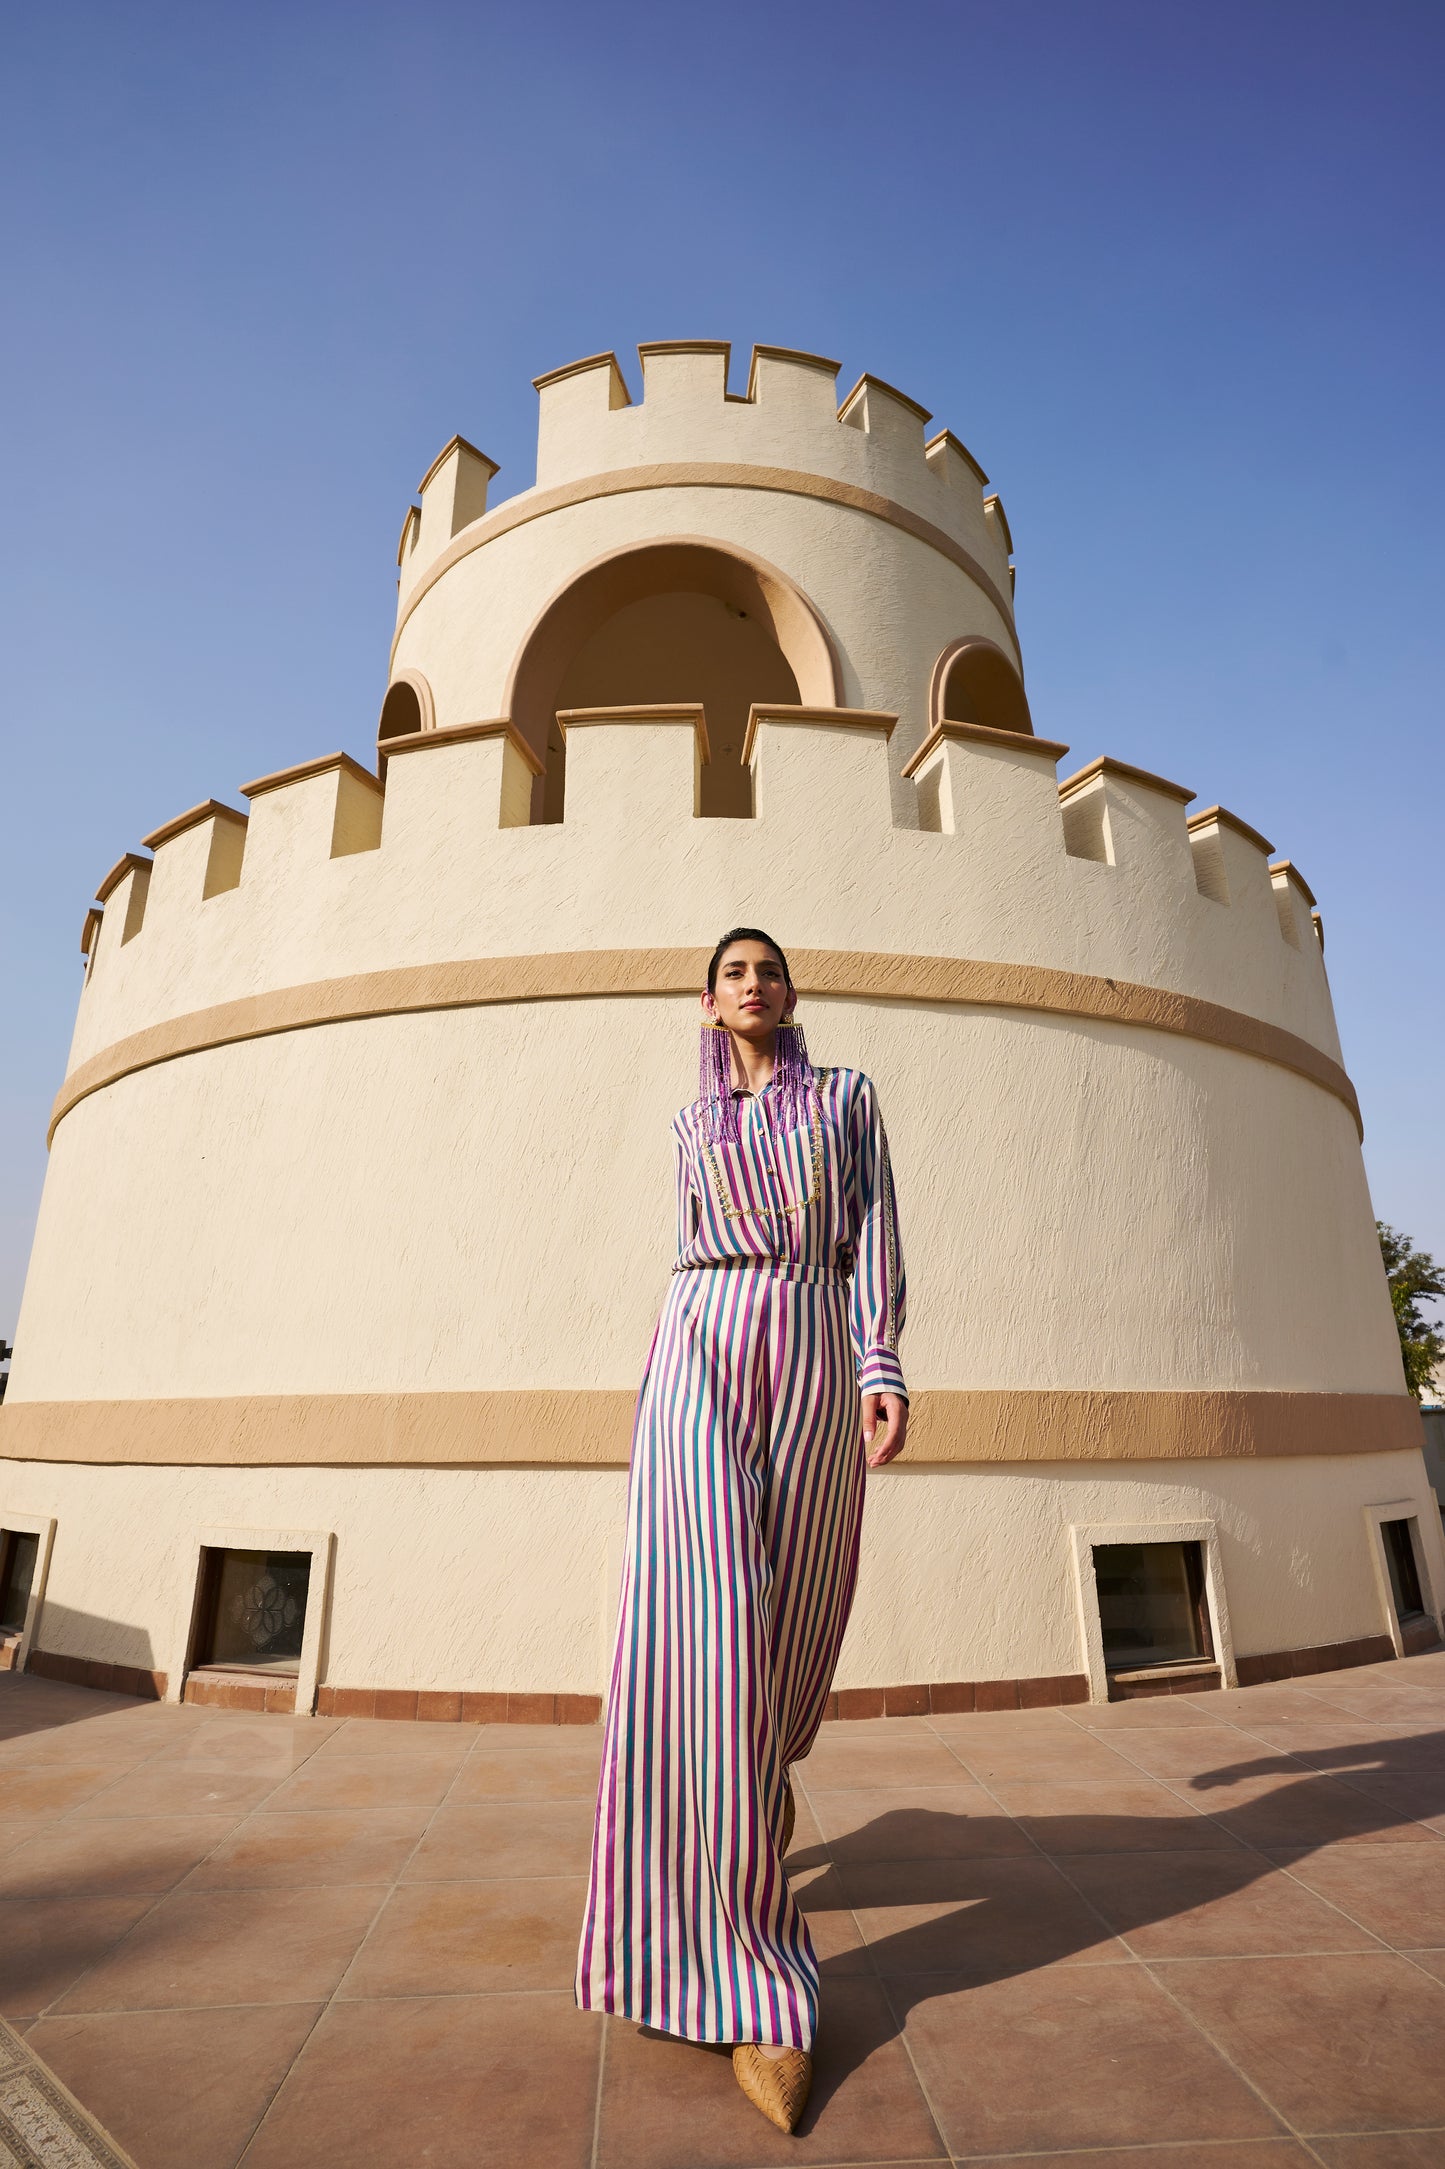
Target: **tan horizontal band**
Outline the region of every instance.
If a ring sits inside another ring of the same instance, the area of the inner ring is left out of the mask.
[[[154,851],[207,820],[212,819],[229,822],[241,826],[246,824],[247,816],[238,810],[212,798],[196,805],[153,830],[141,840],[144,849]]]
[[[1197,795],[1194,790],[1108,755],[1100,755],[1058,785],[1060,799],[1067,799],[1098,777],[1114,778],[1135,783],[1168,796],[1182,805],[1188,805]]]
[[[1042,738],[1032,733],[970,723],[944,717],[935,724],[928,735],[904,764],[901,773],[906,779],[915,777],[944,743],[950,742],[997,747],[1011,754],[1034,753],[1055,763],[1070,751],[1067,744]]]
[[[128,874],[144,871],[148,873],[153,861],[127,851],[108,871],[98,886],[95,895],[95,902],[103,905],[123,878]]]
[[[628,1463],[635,1394],[623,1388],[502,1390],[16,1403],[0,1406],[0,1459],[85,1463],[199,1466],[515,1466],[624,1467]],[[1303,1392],[932,1389],[915,1394],[906,1462],[917,1464],[1152,1461],[1277,1458],[1388,1452],[1419,1448],[1421,1429],[1417,1404],[1407,1395]]]
[[[79,1066],[65,1081],[52,1108],[48,1137],[77,1102],[131,1073],[198,1051],[309,1027],[408,1012],[554,999],[695,994],[705,980],[710,951],[699,949],[575,950],[407,966],[278,989],[169,1019],[110,1045]],[[890,953],[798,949],[792,955],[794,981],[800,993],[1000,1008],[1076,1016],[1183,1036],[1271,1062],[1299,1074],[1342,1100],[1362,1135],[1357,1097],[1343,1067],[1299,1036],[1242,1013],[1170,990],[1039,966]]]
[[[978,585],[998,611],[1017,654],[1012,602],[971,552],[937,526],[892,499],[851,484],[807,472],[746,463],[714,462],[672,462],[641,466],[600,474],[519,496],[462,530],[419,579],[401,606],[391,652],[394,658],[403,627],[425,594],[463,557],[534,519],[596,499],[658,489],[705,488],[757,489],[833,503],[875,517],[918,539],[959,567]]]
[[[704,704],[699,703],[649,703],[629,706],[555,710],[555,718],[564,740],[573,729],[607,725],[686,724],[692,728],[698,757],[703,765],[711,765],[710,742]],[[747,766],[748,751],[745,745],[742,765]]]
[[[861,396],[870,389],[874,389],[896,401],[916,417],[922,426],[933,419],[932,413],[895,386],[875,375],[863,372],[838,407],[838,418],[841,423]]]
[[[477,447],[459,435],[454,435],[440,450],[417,486],[417,494],[423,494],[437,473],[453,452],[461,452],[480,462],[489,470],[488,480],[499,472],[499,465]]]
[[[506,717],[439,727],[425,727],[386,738],[378,738],[377,748],[378,764],[384,778],[388,760],[410,753],[444,750],[449,747],[496,738],[503,739],[533,776],[540,776],[545,773],[544,764],[531,746],[513,727]]]
[[[852,709],[838,706],[822,707],[754,702],[750,706],[740,756],[741,765],[751,767],[759,731],[763,723],[780,723],[796,726],[816,726],[860,732],[880,731],[886,743],[891,738],[899,719],[895,712]]]
[[[1186,817],[1186,827],[1191,835],[1215,825],[1227,827],[1268,856],[1276,847],[1261,835],[1258,831],[1222,806],[1214,805]]]
[[[382,786],[378,776],[342,750],[275,771],[258,778],[240,788],[241,795],[253,800],[276,790],[334,771],[347,775],[360,784],[379,792]]]

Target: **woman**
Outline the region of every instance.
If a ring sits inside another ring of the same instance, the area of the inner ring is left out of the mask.
[[[793,1826],[788,1767],[809,1753],[824,1711],[855,1585],[865,1470],[892,1460],[905,1444],[908,1399],[896,1351],[905,1298],[887,1146],[870,1081],[859,1072],[810,1067],[784,952],[759,929],[736,928],[717,945],[702,999],[702,1095],[675,1120],[679,1256],[645,1371],[636,1414],[627,1541],[577,1993],[578,2002],[701,2043],[730,2043],[743,2092],[784,2131],[792,2130],[807,2098],[818,1997],[818,1962],[781,1864]]]

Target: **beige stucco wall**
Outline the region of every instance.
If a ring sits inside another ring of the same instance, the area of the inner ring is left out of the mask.
[[[671,1114],[694,1087],[695,1010],[687,998],[496,1005],[361,1021],[242,1042],[141,1071],[80,1102],[59,1127],[17,1339],[11,1400],[634,1384],[671,1263]],[[1333,1095],[1279,1067],[1183,1038],[1028,1013],[827,1000],[805,1005],[814,1056],[865,1068],[878,1082],[890,1127],[913,1293],[904,1359],[916,1386],[1254,1387],[1399,1393],[1399,1360],[1352,1119]]]
[[[338,1685],[592,1693],[604,1690],[621,1553],[626,1477],[620,1470],[180,1470],[0,1464],[0,1510],[55,1516],[57,1527],[39,1643],[48,1650],[166,1671],[177,1690],[197,1572],[197,1531],[214,1525],[335,1533],[332,1603],[322,1677]],[[1370,1504],[1410,1502],[1435,1548],[1428,1563],[1440,1587],[1439,1527],[1417,1453],[1285,1462],[1204,1462],[1182,1475],[1177,1467],[892,1470],[869,1479],[860,1592],[836,1681],[839,1688],[936,1680],[1052,1676],[1085,1670],[1069,1528],[1210,1520],[1217,1524],[1236,1655],[1385,1633],[1384,1599],[1363,1511]]]

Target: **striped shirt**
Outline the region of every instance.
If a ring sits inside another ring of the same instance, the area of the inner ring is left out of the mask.
[[[674,1271],[752,1264],[851,1277],[851,1331],[860,1392],[907,1393],[896,1347],[905,1318],[905,1282],[887,1141],[872,1083],[860,1070],[815,1068],[816,1093],[807,1123],[788,1133],[774,1125],[772,1086],[740,1098],[738,1144],[710,1141],[701,1100],[682,1110],[674,1121],[679,1251]]]

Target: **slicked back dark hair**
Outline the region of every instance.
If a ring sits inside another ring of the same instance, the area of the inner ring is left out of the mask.
[[[717,944],[708,967],[707,986],[709,994],[715,993],[716,977],[724,954],[731,946],[744,941],[757,942],[772,950],[782,968],[787,986],[791,991],[793,983],[785,954],[775,939],[765,931],[755,927],[735,927],[725,934]]]

